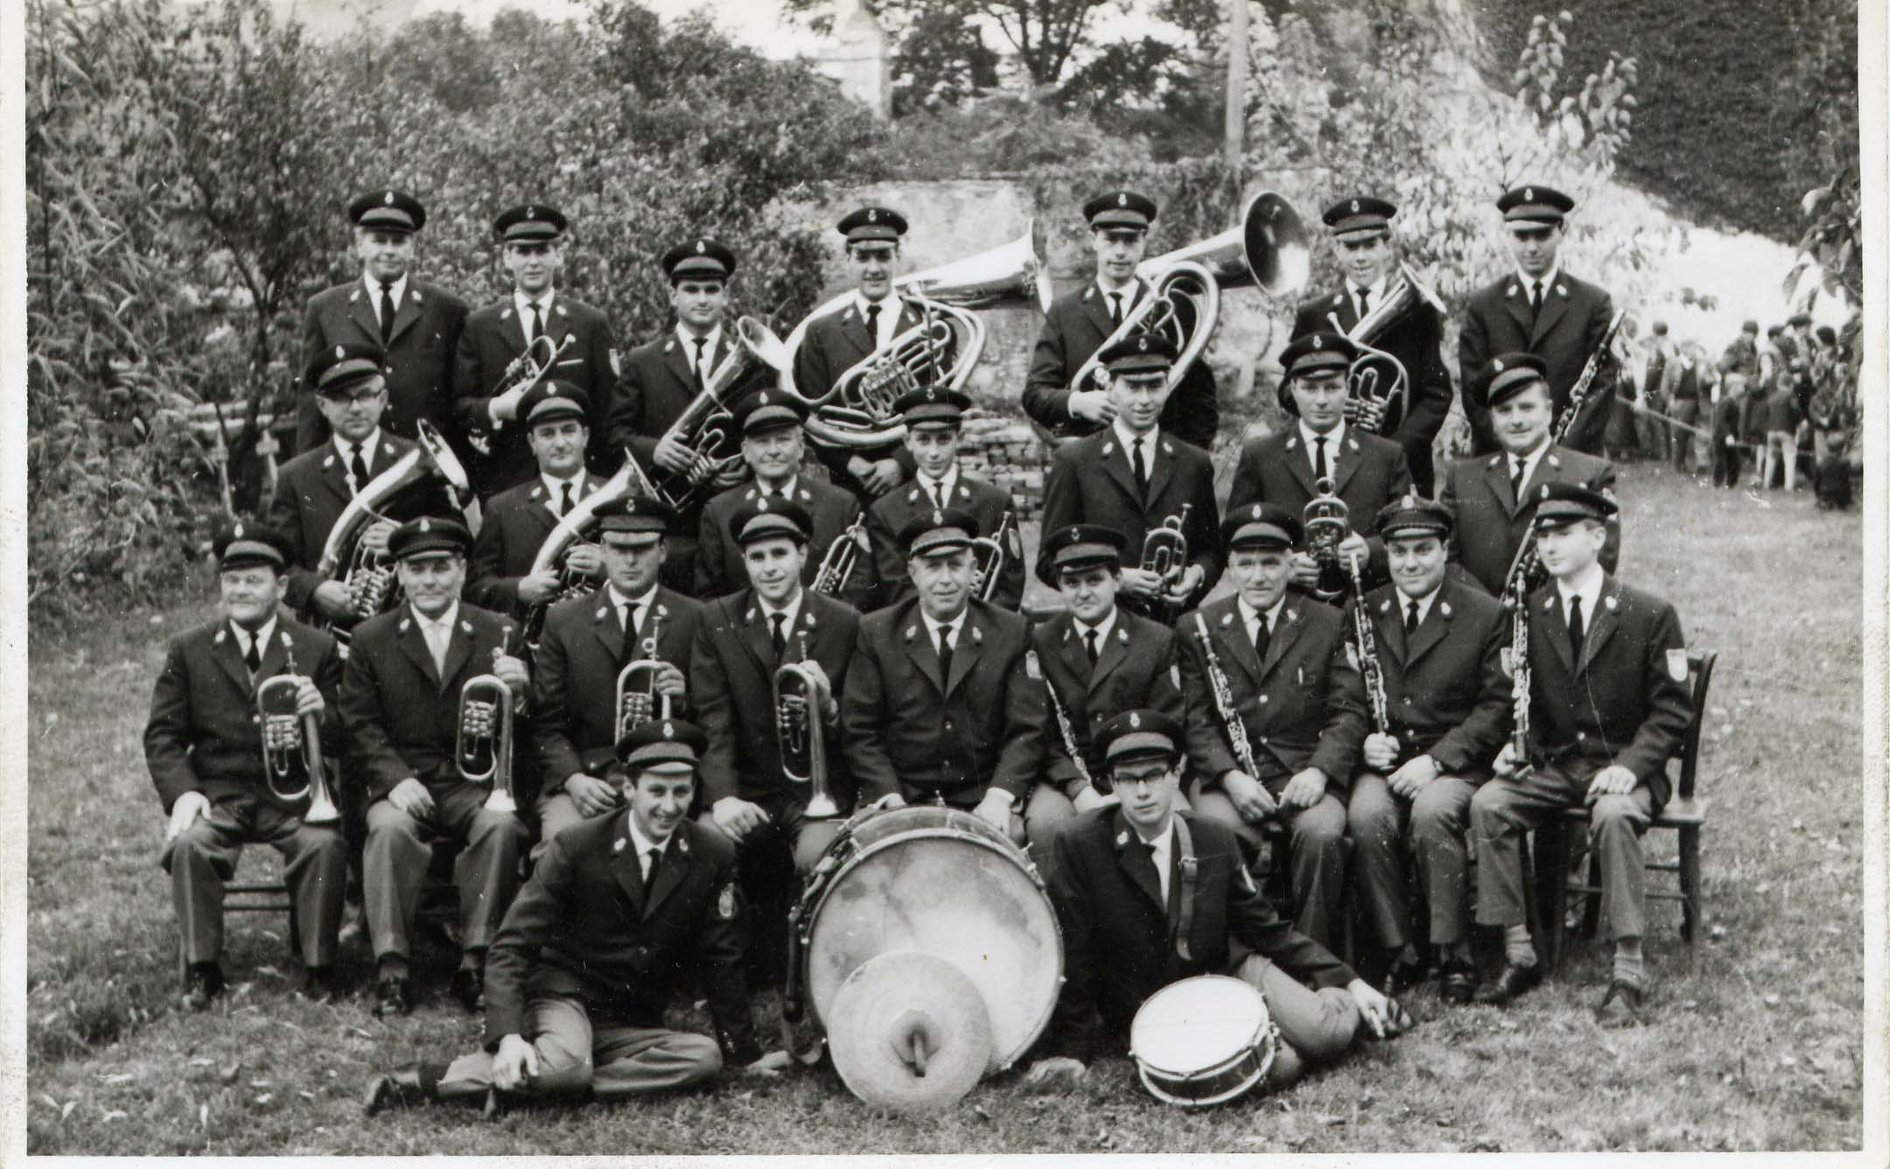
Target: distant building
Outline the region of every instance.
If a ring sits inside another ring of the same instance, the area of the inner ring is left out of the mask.
[[[808,59],[817,70],[836,81],[844,93],[868,106],[880,119],[889,118],[891,113],[890,49],[886,36],[875,18],[859,0],[837,0],[831,40],[811,52]]]

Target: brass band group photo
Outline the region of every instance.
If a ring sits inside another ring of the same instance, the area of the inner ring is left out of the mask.
[[[177,923],[182,1004],[203,1011],[226,994],[225,901],[248,845],[279,852],[301,994],[386,1019],[441,1008],[482,1020],[483,1043],[444,1065],[388,1059],[361,1091],[367,1114],[457,1100],[494,1114],[539,1100],[623,1099],[731,1079],[833,1073],[861,1102],[899,1112],[945,1109],[992,1075],[1066,1087],[1125,1054],[1149,1095],[1187,1109],[1277,1090],[1456,1010],[1512,1004],[1551,974],[1563,940],[1566,875],[1582,876],[1607,976],[1587,993],[1597,1028],[1660,1027],[1660,974],[1648,957],[1649,826],[1681,827],[1680,875],[1691,939],[1700,873],[1688,755],[1713,661],[1634,566],[1603,438],[1625,310],[1564,266],[1560,245],[1576,201],[1526,176],[1489,208],[1510,259],[1466,303],[1451,377],[1443,303],[1399,249],[1397,205],[1375,192],[1335,192],[1316,220],[1267,191],[1221,236],[1149,256],[1157,203],[1137,190],[1105,189],[1081,206],[1094,272],[1055,296],[1035,233],[949,264],[907,272],[901,209],[869,202],[834,225],[850,285],[784,336],[731,308],[743,247],[707,222],[660,256],[672,318],[614,323],[560,285],[574,225],[551,201],[519,202],[490,224],[509,292],[481,306],[422,278],[417,246],[441,208],[383,186],[347,206],[360,273],[306,303],[296,438],[267,505],[215,537],[216,612],[169,642],[143,734]],[[1042,314],[1019,399],[1046,452],[1040,505],[965,468],[966,423],[986,408],[971,385],[996,305]],[[1248,285],[1292,321],[1277,361],[1281,425],[1213,458],[1224,395],[1202,354]],[[1454,402],[1470,425],[1468,453],[1435,455]],[[1307,287],[1320,247],[1342,275],[1334,288]],[[370,982],[343,976],[350,946],[372,955]]]

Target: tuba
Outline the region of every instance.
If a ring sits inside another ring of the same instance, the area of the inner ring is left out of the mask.
[[[928,384],[960,390],[975,367],[988,339],[988,329],[974,310],[1012,301],[1031,301],[1047,312],[1052,292],[1047,268],[1041,259],[1035,225],[1031,222],[1017,239],[973,256],[893,279],[893,293],[919,308],[923,320],[841,373],[823,396],[805,399],[812,412],[804,428],[817,445],[831,448],[878,449],[902,441],[906,429],[892,406],[905,393]],[[789,369],[813,322],[843,308],[854,295],[849,291],[826,302],[795,327],[785,344]]]
[[[870,541],[866,531],[866,518],[863,511],[826,550],[810,588],[812,592],[834,596],[844,590],[854,571],[860,557],[867,554],[870,548]]]
[[[696,456],[692,469],[681,475],[667,475],[655,493],[679,511],[686,510],[712,488],[716,478],[740,465],[739,436],[734,432],[732,408],[755,374],[765,367],[773,371],[778,385],[791,383],[793,352],[761,320],[745,315],[735,323],[736,347],[711,371],[704,386],[663,436],[684,444]]]
[[[283,803],[295,803],[307,796],[310,802],[302,822],[313,825],[337,823],[341,816],[329,793],[320,741],[320,720],[313,714],[298,718],[296,711],[299,685],[292,652],[288,659],[288,673],[263,679],[257,688],[257,716],[260,721],[266,780],[271,794]],[[300,779],[301,787],[285,791],[283,785]]]
[[[613,704],[615,736],[619,741],[630,731],[656,718],[669,719],[671,715],[671,698],[657,693],[656,685],[663,663],[658,651],[661,623],[661,616],[653,612],[646,627],[647,635],[640,644],[644,657],[627,662],[617,677]]]
[[[1348,394],[1344,417],[1367,432],[1380,433],[1387,419],[1402,415],[1410,396],[1410,374],[1395,356],[1371,344],[1414,311],[1420,303],[1428,305],[1441,316],[1445,312],[1442,300],[1407,262],[1400,262],[1395,279],[1379,302],[1348,331],[1340,328],[1336,314],[1328,314],[1335,331],[1342,333],[1361,350],[1347,374]]]
[[[784,776],[791,784],[807,786],[809,797],[804,814],[810,820],[838,819],[841,811],[828,790],[825,729],[821,712],[829,695],[828,690],[805,665],[808,659],[805,634],[799,634],[800,661],[783,663],[773,675],[773,698],[776,715],[777,744]]]
[[[1177,614],[1171,611],[1175,604],[1166,597],[1166,591],[1181,579],[1189,560],[1189,544],[1185,529],[1193,505],[1184,502],[1179,513],[1165,517],[1160,525],[1147,531],[1144,537],[1140,567],[1162,577],[1164,593],[1147,603],[1151,616],[1165,624],[1171,623]]]
[[[1007,557],[1020,556],[1018,545],[1017,518],[1015,508],[1007,508],[992,536],[973,538],[974,562],[972,594],[982,601],[990,601],[1005,567]]]
[[[412,488],[430,485],[437,480],[447,487],[454,507],[463,508],[471,495],[470,481],[456,455],[429,422],[417,421],[417,444],[359,490],[334,523],[315,570],[322,580],[336,579],[344,563],[348,566],[341,578],[348,587],[357,617],[365,619],[385,610],[394,601],[394,571],[385,558],[368,550],[361,538],[371,524],[385,518],[381,510]],[[312,623],[333,633],[345,647],[348,634],[317,615]]]
[[[512,782],[515,698],[509,686],[495,674],[482,674],[467,680],[462,688],[455,744],[455,760],[460,777],[470,784],[489,784],[492,790],[485,803],[486,810],[515,814],[518,808]],[[502,652],[495,649],[495,658]]]

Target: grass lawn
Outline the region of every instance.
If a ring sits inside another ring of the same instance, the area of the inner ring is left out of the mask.
[[[1101,1062],[1079,1088],[1036,1092],[1009,1078],[984,1084],[948,1113],[918,1122],[869,1113],[826,1071],[621,1106],[523,1110],[494,1123],[451,1107],[362,1119],[357,1098],[367,1076],[413,1059],[443,1060],[478,1043],[477,1023],[436,1000],[397,1023],[370,1017],[365,955],[350,956],[361,994],[334,1007],[297,1001],[280,915],[233,915],[225,961],[233,991],[203,1017],[179,1012],[169,883],[156,864],[163,823],[142,759],[140,736],[164,638],[200,618],[202,607],[126,616],[32,644],[27,1123],[30,1152],[86,1154],[859,1153],[914,1152],[1404,1152],[1636,1149],[1848,1149],[1860,1144],[1863,1001],[1860,570],[1859,516],[1816,512],[1809,496],[1713,491],[1698,480],[1638,465],[1624,470],[1625,579],[1675,602],[1691,645],[1721,651],[1704,748],[1702,792],[1711,801],[1704,850],[1706,910],[1700,943],[1689,958],[1672,904],[1652,905],[1657,1025],[1623,1033],[1597,1030],[1587,1013],[1605,978],[1605,956],[1579,941],[1560,975],[1510,1009],[1445,1008],[1425,989],[1407,1002],[1421,1025],[1395,1044],[1374,1044],[1287,1092],[1195,1116],[1162,1107],[1140,1092],[1125,1061]],[[274,871],[267,849],[245,859],[245,872]]]

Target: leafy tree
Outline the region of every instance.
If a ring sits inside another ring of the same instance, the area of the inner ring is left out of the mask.
[[[903,44],[908,30],[928,30],[948,36],[947,44],[959,42],[961,28],[973,21],[987,21],[1012,48],[1035,89],[1051,90],[1063,80],[1078,51],[1087,46],[1092,17],[1102,8],[1114,5],[1126,6],[1126,0],[868,0],[866,6]],[[783,0],[788,12],[810,17],[819,27],[831,24],[833,0]]]

